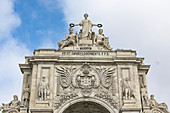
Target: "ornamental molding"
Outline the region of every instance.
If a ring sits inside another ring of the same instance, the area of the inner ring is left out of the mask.
[[[60,89],[60,94],[57,94],[54,98],[54,107],[57,109],[63,104],[66,102],[70,101],[73,99],[82,97],[85,98],[91,97],[93,98],[100,99],[107,102],[108,103],[109,102],[114,108],[118,108],[118,101],[117,97],[116,97],[111,94],[110,95],[110,91],[114,89],[113,87],[115,87],[113,81],[114,76],[115,68],[111,67],[93,66],[92,66],[88,63],[84,63],[80,66],[57,66],[56,69],[57,75],[56,75],[59,80],[58,81],[59,83],[57,87]]]

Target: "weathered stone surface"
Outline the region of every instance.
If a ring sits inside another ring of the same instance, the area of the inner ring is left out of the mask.
[[[13,100],[8,104],[1,104],[4,105],[0,107],[0,112],[2,108],[3,112],[4,113],[16,113],[20,112],[21,103],[20,102],[18,99],[18,97],[19,96],[15,95],[13,96],[14,100]]]
[[[103,25],[97,24],[92,24],[90,20],[87,19],[88,15],[85,13],[85,19],[78,24],[70,24],[69,35],[66,34],[65,39],[58,43],[59,47],[59,50],[53,49],[38,49],[34,51],[34,56],[27,56],[25,64],[20,64],[20,69],[24,76],[22,93],[21,104],[13,108],[17,109],[10,112],[31,113],[92,113],[139,113],[143,112],[148,113],[169,113],[166,103],[158,104],[155,99],[151,95],[151,99],[148,98],[146,76],[150,66],[144,64],[144,58],[140,58],[136,57],[136,51],[130,50],[124,50],[120,49],[116,50],[111,50],[108,37],[105,37],[101,28],[99,30],[99,34],[95,34],[92,30],[92,27],[95,26],[101,27]],[[0,108],[6,113],[10,110],[11,104],[4,105]],[[73,26],[82,26],[82,28],[78,34],[73,32]]]

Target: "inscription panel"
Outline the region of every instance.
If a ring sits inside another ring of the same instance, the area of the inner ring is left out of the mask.
[[[69,51],[67,52],[62,52],[62,55],[81,55],[79,56],[84,55],[94,55],[98,56],[96,55],[103,56],[108,56],[109,54],[109,52],[85,52],[81,51],[83,52],[78,52],[74,51],[74,52]]]

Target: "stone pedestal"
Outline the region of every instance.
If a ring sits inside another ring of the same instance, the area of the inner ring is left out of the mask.
[[[36,106],[39,107],[49,107],[50,105],[48,100],[44,101],[40,100],[36,100]]]
[[[81,39],[83,40],[79,40],[79,44],[92,44],[92,40],[85,40]]]
[[[20,113],[27,113],[27,110],[29,109],[25,108],[20,108]]]
[[[135,100],[123,100],[123,105],[121,111],[121,113],[140,113],[141,112],[141,108],[138,108],[136,104]]]
[[[40,108],[42,109],[30,109],[30,112],[33,113],[53,113],[53,109],[44,109]]]
[[[141,108],[122,108],[120,113],[141,113]]]

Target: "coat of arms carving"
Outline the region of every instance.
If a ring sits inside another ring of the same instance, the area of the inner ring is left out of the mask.
[[[85,96],[89,96],[90,95],[92,90],[90,89],[94,87],[96,80],[97,76],[96,73],[92,73],[93,69],[89,66],[90,65],[86,63],[81,67],[80,71],[81,69],[81,73],[77,75],[76,76],[76,81],[78,85],[81,89],[82,94]]]
[[[78,68],[76,67],[72,67],[72,66],[68,68],[69,67],[65,67],[59,66],[61,67],[57,68],[56,69],[60,77],[60,83],[63,88],[66,89],[70,87],[73,87],[77,89],[80,89],[82,95],[86,97],[90,95],[91,94],[93,89],[95,89],[99,88],[99,86],[104,88],[107,89],[111,86],[112,82],[112,80],[113,74],[115,69],[110,67],[109,68],[93,67],[88,64],[89,63],[84,63],[83,65]]]
[[[59,97],[55,97],[61,101],[60,103],[56,103],[57,102],[59,102],[60,101],[55,101],[57,108],[64,102],[74,98],[81,97],[92,97],[99,98],[94,94],[102,93],[102,90],[104,94],[108,93],[109,90],[111,90],[110,88],[113,83],[112,79],[113,79],[114,76],[113,76],[115,69],[116,68],[111,67],[105,68],[98,66],[92,66],[88,64],[90,63],[83,63],[83,65],[79,66],[80,65],[64,66],[60,66],[56,67],[57,75],[59,79],[59,84],[61,88],[60,95],[57,96]],[[69,94],[76,94],[76,96],[74,96],[71,98],[67,98],[67,100],[63,99],[63,97],[70,97]]]

